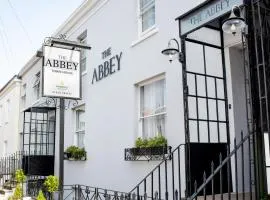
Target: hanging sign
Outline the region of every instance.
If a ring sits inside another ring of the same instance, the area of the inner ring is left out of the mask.
[[[43,79],[42,77],[43,82],[42,86],[43,90],[43,96],[54,97],[70,98],[75,99],[81,99],[81,92],[80,59],[80,51],[50,46],[44,46],[43,49],[44,54],[43,67]]]
[[[206,5],[198,6],[198,8],[191,11],[177,18],[179,20],[179,24],[181,32],[181,36],[182,36],[191,32],[196,29],[200,28],[201,27],[205,24],[225,14],[231,10],[233,6],[239,6],[243,4],[243,0],[211,0],[213,1],[208,1]]]

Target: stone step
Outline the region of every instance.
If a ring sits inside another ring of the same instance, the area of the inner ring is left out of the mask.
[[[230,200],[254,200],[255,198],[255,193],[245,192],[247,193],[238,193],[238,197],[236,193],[230,193]],[[199,196],[198,195],[197,200],[205,200],[203,199],[210,200],[229,200],[229,194],[227,193],[222,194],[224,195],[219,194],[215,194],[214,197],[211,195],[207,195],[205,199],[204,196]]]

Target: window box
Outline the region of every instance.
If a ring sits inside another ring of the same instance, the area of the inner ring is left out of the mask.
[[[87,160],[87,154],[84,148],[80,148],[75,146],[71,146],[69,147],[68,147],[64,153],[64,160],[77,161],[83,161]]]
[[[126,148],[125,151],[125,159],[126,161],[147,160],[145,161],[154,160],[162,160],[167,156],[171,154],[171,146],[158,146],[156,147],[142,147]]]

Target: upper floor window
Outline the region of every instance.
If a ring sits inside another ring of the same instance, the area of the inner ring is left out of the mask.
[[[142,33],[146,31],[155,25],[155,0],[139,0],[139,10],[140,18],[139,17],[140,24],[139,22],[140,33]]]
[[[40,72],[39,72],[35,75],[35,79],[34,86],[33,84],[35,97],[37,99],[41,98],[40,97]]]
[[[155,137],[156,136],[165,134],[165,120],[166,114],[165,91],[165,79],[161,77],[161,79],[158,79],[151,82],[144,85],[140,86],[140,124],[140,129],[142,133],[142,137],[145,138]]]
[[[3,107],[4,106],[0,105],[0,126],[4,125],[3,124],[4,114]]]
[[[6,102],[6,106],[5,117],[5,122],[8,123],[9,122],[10,108],[10,101],[9,98]]]
[[[26,103],[26,84],[25,82],[22,86],[21,91],[21,96],[22,108],[24,108]]]
[[[86,72],[86,51],[88,50],[84,49],[81,49],[80,58],[80,64],[81,70],[81,74],[85,74]],[[87,42],[87,31],[84,31],[78,38],[78,40],[81,42],[79,43],[86,44]]]

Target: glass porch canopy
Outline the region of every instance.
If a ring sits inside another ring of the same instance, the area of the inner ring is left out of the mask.
[[[200,4],[196,7],[175,19],[178,20],[180,37],[183,37],[192,32],[204,26],[215,29],[220,29],[221,25],[222,19],[227,17],[227,15],[231,10],[233,6],[240,6],[244,5],[244,0],[208,0]]]
[[[29,152],[30,155],[54,155],[55,147],[54,148],[55,142],[55,118],[56,112],[55,108],[51,107],[32,107],[24,111],[24,118],[23,141],[23,151]]]

